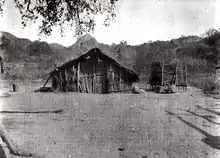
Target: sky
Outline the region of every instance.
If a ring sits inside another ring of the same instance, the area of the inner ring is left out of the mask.
[[[116,12],[117,16],[115,21],[108,27],[103,26],[103,17],[99,16],[96,17],[96,25],[94,33],[91,33],[98,41],[107,44],[118,43],[123,40],[125,40],[131,45],[135,45],[150,41],[161,40],[169,40],[173,38],[177,38],[183,35],[200,35],[210,28],[220,28],[220,18],[216,17],[220,14],[220,0],[120,0],[117,5]],[[0,31],[6,31],[11,33],[18,37],[27,38],[33,41],[35,40],[39,40],[38,31],[38,23],[29,25],[23,29],[20,24],[20,17],[19,13],[15,8],[12,2],[14,0],[6,0],[3,17],[0,18]],[[60,36],[58,29],[54,29],[52,35],[46,38],[44,37],[39,37],[44,41],[51,43],[58,43],[67,46],[72,45],[76,40],[74,37],[74,30],[66,30],[64,38]]]

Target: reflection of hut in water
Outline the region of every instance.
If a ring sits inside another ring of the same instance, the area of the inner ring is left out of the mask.
[[[164,88],[169,86],[174,85],[177,87],[183,87],[184,89],[185,90],[187,86],[187,72],[186,65],[181,63],[177,61],[166,64],[164,64],[164,60],[163,62],[153,62],[151,66],[151,71],[150,82],[151,90],[155,91],[160,93],[161,92],[165,89]]]
[[[55,91],[72,92],[95,93],[109,93],[113,92],[132,91],[132,83],[140,80],[137,74],[131,70],[124,67],[117,62],[113,59],[105,54],[98,48],[95,48],[75,59],[68,62],[59,67],[55,70],[50,73],[50,77],[52,82],[52,89]]]

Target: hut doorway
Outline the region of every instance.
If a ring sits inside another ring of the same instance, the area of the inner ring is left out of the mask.
[[[96,84],[95,88],[95,92],[94,93],[104,94],[108,93],[108,84],[107,75],[105,74],[101,74],[103,75],[97,75],[96,78],[95,83],[96,81],[95,86]]]
[[[104,94],[108,93],[108,84],[107,75],[106,74],[102,76],[102,93]]]
[[[59,83],[59,82],[56,76],[55,76],[53,77],[52,78],[52,89],[55,91],[59,91],[60,86]]]

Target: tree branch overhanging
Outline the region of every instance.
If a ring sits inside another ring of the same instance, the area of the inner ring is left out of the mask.
[[[86,32],[90,32],[94,31],[95,27],[95,22],[94,17],[99,14],[106,16],[106,20],[104,22],[109,26],[111,20],[115,19],[115,9],[117,0],[105,0],[107,1],[99,0],[42,0],[13,0],[16,8],[18,9],[20,13],[23,27],[26,27],[28,21],[34,22],[38,19],[43,23],[39,27],[40,34],[46,35],[50,35],[54,27],[60,27],[62,30],[64,23],[71,26],[75,25],[76,36],[79,36]],[[0,13],[3,8],[4,0],[0,0]]]

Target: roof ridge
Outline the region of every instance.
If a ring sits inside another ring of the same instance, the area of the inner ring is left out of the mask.
[[[115,62],[115,64],[124,69],[132,74],[139,80],[139,78],[136,72],[135,71],[128,68],[117,61],[110,56],[103,52],[102,49],[95,47],[97,48],[93,48],[86,52],[76,58],[69,61],[63,64],[57,68],[56,68],[49,74],[51,75],[57,71],[58,71],[64,67],[75,61],[80,60],[78,59],[82,58],[89,53],[93,51],[97,52],[95,51],[97,51],[101,53],[103,55],[104,55],[110,59],[114,62]]]

